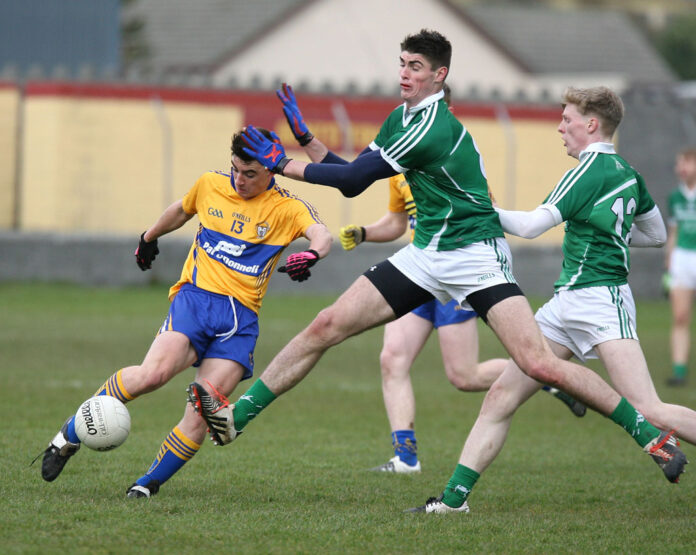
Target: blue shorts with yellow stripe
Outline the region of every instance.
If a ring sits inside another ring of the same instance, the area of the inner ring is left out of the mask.
[[[459,307],[456,300],[452,300],[443,306],[436,298],[425,303],[412,311],[412,313],[431,322],[436,329],[443,326],[464,322],[477,316],[476,311],[466,310]]]
[[[218,358],[236,361],[246,369],[243,379],[249,378],[253,375],[254,359],[253,355],[259,332],[258,315],[232,297],[210,292],[188,283],[183,285],[172,301],[168,315],[160,329],[160,333],[167,331],[177,331],[187,336],[198,356],[194,366],[199,366],[204,358]]]

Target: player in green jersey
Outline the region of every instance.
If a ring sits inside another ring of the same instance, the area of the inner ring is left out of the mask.
[[[412,473],[421,471],[415,428],[416,401],[410,376],[412,365],[434,329],[437,333],[445,373],[452,385],[463,391],[485,391],[503,371],[508,360],[499,358],[479,362],[478,334],[476,312],[462,309],[454,299],[445,305],[434,299],[398,319],[385,325],[383,347],[379,357],[384,402],[390,427],[394,455],[390,460],[370,470],[391,473]],[[344,249],[350,251],[364,242],[387,242],[401,238],[408,227],[412,238],[417,226],[418,214],[409,186],[402,174],[390,178],[388,211],[377,221],[367,226],[349,225],[340,229],[339,238]],[[563,392],[545,386],[547,391],[565,403],[577,417],[585,416],[586,407]],[[451,93],[448,86],[444,84],[444,100],[451,109]],[[288,86],[288,96],[293,94]]]
[[[488,195],[488,186],[481,156],[468,130],[447,110],[442,89],[449,70],[452,49],[448,40],[436,31],[424,30],[402,41],[398,76],[403,103],[388,116],[374,141],[351,163],[332,153],[308,131],[295,102],[279,91],[285,114],[298,142],[322,163],[308,163],[287,158],[281,144],[266,139],[250,126],[246,130],[247,152],[271,170],[291,178],[338,188],[346,196],[356,196],[376,180],[403,173],[409,183],[420,216],[414,240],[388,259],[368,269],[331,306],[321,311],[311,324],[282,349],[251,388],[233,405],[194,382],[189,387],[190,400],[205,418],[218,443],[227,444],[256,416],[278,396],[298,384],[313,368],[327,349],[365,330],[398,318],[435,297],[443,303],[455,299],[464,309],[473,309],[492,328],[514,361],[529,377],[561,390],[612,419],[627,430],[642,447],[655,445],[661,432],[593,371],[555,356],[540,331],[529,304],[514,279],[511,269],[511,256],[500,222]],[[669,479],[675,479],[683,470],[685,458],[673,440],[653,455]]]
[[[669,230],[665,263],[669,278],[669,293],[672,312],[671,346],[672,362],[672,375],[668,381],[669,385],[678,386],[686,384],[687,369],[690,347],[690,327],[694,292],[696,288],[696,148],[685,148],[677,155],[675,169],[681,184],[669,195]]]
[[[696,444],[696,412],[685,407],[663,403],[657,395],[635,331],[635,305],[627,280],[630,264],[629,246],[661,247],[667,238],[664,222],[640,175],[615,152],[611,139],[623,113],[623,105],[618,95],[603,86],[587,89],[568,88],[564,95],[562,120],[558,128],[569,155],[579,160],[579,165],[568,171],[540,206],[529,212],[498,210],[504,230],[514,235],[532,238],[561,223],[566,222],[561,275],[555,284],[555,295],[534,316],[553,352],[565,361],[574,356],[582,362],[589,358],[601,359],[617,391],[661,430],[679,429],[680,436]],[[498,380],[492,385],[466,441],[459,462],[441,497],[431,499],[415,511],[440,513],[463,509],[470,492],[481,473],[490,465],[502,448],[515,411],[543,386],[527,375],[511,360]],[[648,452],[660,443],[673,446],[677,444],[672,432],[663,432],[658,439],[646,445]],[[679,473],[666,476],[673,482],[678,481]]]

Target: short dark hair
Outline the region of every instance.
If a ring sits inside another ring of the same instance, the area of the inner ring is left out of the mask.
[[[249,146],[242,137],[242,133],[247,128],[243,128],[240,132],[235,133],[232,138],[231,149],[232,155],[237,157],[246,163],[252,162],[256,159],[246,153],[243,149]],[[254,127],[268,139],[273,140],[270,131],[264,128],[258,127]]]
[[[449,70],[451,59],[452,49],[451,44],[446,37],[436,31],[426,29],[422,29],[419,33],[407,36],[402,42],[400,46],[402,51],[416,54],[420,54],[429,61],[433,69],[437,69],[441,67],[445,67]]]

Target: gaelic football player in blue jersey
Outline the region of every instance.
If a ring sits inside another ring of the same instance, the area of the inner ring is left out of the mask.
[[[310,267],[329,253],[332,237],[311,205],[279,186],[270,171],[244,152],[242,134],[235,134],[232,143],[232,173],[209,172],[202,175],[184,197],[171,205],[149,229],[142,234],[135,255],[138,267],[148,270],[158,253],[157,239],[182,226],[197,214],[199,226],[179,280],[170,290],[171,309],[142,363],[119,370],[105,382],[95,395],[111,395],[125,403],[157,389],[190,366],[196,367],[196,379],[218,394],[230,394],[240,381],[251,377],[254,369],[253,354],[259,331],[258,314],[272,272],[288,244],[301,237],[309,238],[309,249],[289,256],[282,270],[293,280],[302,281],[310,277]],[[150,468],[127,489],[127,497],[150,497],[198,451],[206,434],[206,423],[187,402],[183,417],[164,440]],[[81,447],[74,428],[74,417],[70,417],[43,453],[42,476],[46,481],[56,480],[69,458]],[[264,130],[262,134],[272,140],[276,137]]]
[[[249,146],[246,151],[272,171],[296,179],[338,188],[346,196],[356,196],[376,180],[403,173],[411,188],[419,218],[413,242],[360,276],[336,302],[324,310],[273,359],[261,376],[233,406],[221,397],[210,397],[200,384],[191,383],[192,399],[221,443],[228,443],[273,400],[299,383],[308,374],[328,348],[362,331],[398,318],[435,297],[443,303],[453,299],[465,309],[473,309],[490,326],[517,365],[531,378],[564,391],[620,424],[642,447],[655,446],[661,433],[595,372],[555,356],[536,324],[531,307],[516,283],[511,270],[511,256],[500,222],[489,197],[485,171],[477,146],[465,127],[450,113],[443,99],[443,88],[449,69],[452,48],[448,40],[436,31],[424,30],[402,41],[398,75],[403,104],[390,113],[373,142],[350,164],[331,152],[302,125],[294,103],[281,100],[296,137],[322,163],[308,163],[287,158],[283,148],[248,126],[243,135]],[[676,444],[667,443],[651,452],[669,479],[682,472],[686,459]],[[451,510],[467,510],[465,500],[451,498],[444,506]],[[478,477],[474,470],[467,470],[469,480]]]
[[[672,312],[672,325],[670,338],[672,362],[672,375],[668,380],[668,385],[679,386],[686,384],[691,337],[692,306],[696,289],[696,147],[683,149],[676,157],[675,171],[680,182],[678,187],[672,191],[668,199],[669,217],[668,223],[669,227],[665,263],[669,278],[669,294]]]

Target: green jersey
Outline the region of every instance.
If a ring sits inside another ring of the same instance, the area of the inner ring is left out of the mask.
[[[671,193],[668,199],[669,225],[675,225],[677,229],[676,241],[675,246],[685,249],[692,250],[696,250],[696,189],[692,190],[682,184]]]
[[[580,163],[573,169],[568,171],[545,200],[543,205],[555,207],[566,224],[562,249],[564,257],[562,271],[555,285],[555,291],[607,285],[622,285],[626,283],[630,265],[630,229],[636,216],[651,211],[655,204],[648,192],[643,179],[625,160],[615,153],[613,146],[609,143],[593,143],[580,154]]]
[[[405,104],[397,108],[388,116],[370,147],[374,150],[379,149],[383,158],[399,173],[403,173],[409,185],[418,210],[418,221],[413,242],[416,247],[440,251],[451,250],[487,239],[504,236],[498,217],[489,198],[487,181],[481,156],[473,139],[466,129],[450,112],[440,92],[424,100],[418,105],[409,109]]]

